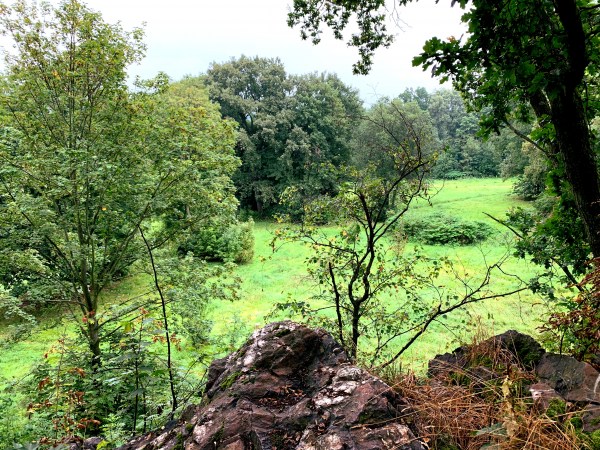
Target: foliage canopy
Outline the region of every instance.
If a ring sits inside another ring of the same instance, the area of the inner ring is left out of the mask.
[[[590,132],[590,124],[597,112],[597,96],[589,95],[590,87],[595,86],[600,61],[599,42],[600,8],[597,2],[588,0],[568,0],[557,2],[538,0],[491,2],[483,0],[460,0],[451,2],[466,10],[462,20],[468,25],[468,34],[460,38],[450,37],[445,40],[433,38],[426,42],[422,54],[414,59],[414,64],[432,68],[432,74],[451,80],[473,107],[487,112],[481,123],[485,131],[495,131],[514,120],[529,120],[532,110],[540,129],[531,139],[554,163],[556,168],[567,180],[586,232],[586,238],[594,255],[600,254],[600,190],[595,154],[595,137]],[[342,38],[344,30],[355,17],[359,30],[348,43],[359,48],[361,60],[355,68],[362,73],[369,70],[373,53],[377,48],[391,44],[391,36],[384,25],[384,18],[388,14],[383,1],[359,0],[296,0],[289,18],[289,25],[300,25],[303,39],[311,36],[317,43],[322,25],[331,26],[337,38]],[[398,0],[401,7],[411,0]]]
[[[349,142],[353,124],[363,110],[356,91],[345,85],[335,75],[315,74],[296,76],[287,75],[281,62],[277,59],[241,57],[228,62],[211,64],[205,79],[212,99],[221,105],[223,116],[234,119],[240,126],[240,134],[236,149],[243,164],[235,178],[241,206],[257,212],[263,216],[271,214],[277,210],[280,196],[288,188],[294,187],[301,196],[309,198],[325,193],[334,192],[337,187],[336,180],[332,178],[330,167],[338,167],[349,158]],[[302,211],[296,206],[288,205],[297,216]]]
[[[6,54],[7,69],[0,100],[7,113],[4,122],[4,144],[0,150],[0,217],[5,226],[0,246],[7,261],[12,258],[35,271],[38,278],[51,281],[58,287],[56,300],[70,304],[75,317],[83,318],[80,329],[89,346],[94,366],[100,364],[102,319],[98,298],[105,287],[129,268],[141,255],[140,229],[150,229],[155,221],[169,218],[173,225],[156,231],[152,239],[153,248],[161,246],[207,215],[236,206],[230,177],[238,164],[232,150],[235,136],[233,124],[220,119],[218,110],[201,90],[184,83],[169,87],[165,76],[140,86],[139,93],[130,93],[126,83],[126,67],[143,57],[142,31],[124,32],[119,25],[106,24],[99,15],[75,0],[68,0],[53,8],[47,5],[38,8],[19,1],[13,8],[2,7],[0,23],[15,45],[15,51]],[[9,271],[10,276],[2,280],[10,288],[25,282],[16,271]]]

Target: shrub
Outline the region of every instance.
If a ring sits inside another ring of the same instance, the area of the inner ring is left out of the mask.
[[[254,253],[254,240],[253,229],[254,223],[251,218],[245,222],[236,222],[229,224],[224,224],[216,221],[211,223],[187,237],[184,241],[179,244],[178,249],[180,254],[192,253],[196,256],[204,259],[208,261],[216,261],[242,263],[247,263],[252,260]]]
[[[551,314],[547,324],[542,328],[548,331],[555,331],[561,338],[561,349],[569,352],[579,360],[589,362],[598,367],[600,363],[598,359],[600,352],[600,258],[596,258],[590,262],[593,266],[591,271],[583,277],[578,286],[581,290],[578,296],[572,301],[561,302],[561,306],[567,310]]]
[[[484,222],[463,220],[453,216],[437,213],[417,218],[408,218],[404,223],[404,231],[408,238],[425,244],[434,245],[446,245],[450,244],[465,245],[471,245],[486,239],[493,233],[493,228]]]
[[[523,175],[518,177],[514,184],[513,189],[513,193],[522,199],[527,201],[531,201],[537,199],[542,194],[545,189],[545,178],[538,178],[528,177]]]
[[[242,264],[250,262],[253,258],[254,254],[254,243],[255,243],[253,231],[254,223],[252,218],[245,222],[239,222],[228,227],[223,234],[221,238],[222,245],[223,259]]]
[[[465,172],[456,170],[451,170],[451,171],[441,174],[439,178],[444,179],[451,180],[455,180],[467,177],[469,175]]]

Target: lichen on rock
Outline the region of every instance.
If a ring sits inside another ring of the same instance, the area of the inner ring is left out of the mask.
[[[364,370],[352,365],[340,345],[324,330],[311,328],[289,321],[270,324],[259,330],[237,351],[210,364],[205,393],[207,405],[191,407],[175,426],[140,437],[123,446],[123,450],[144,449],[174,449],[181,446],[187,450],[269,450],[273,449],[334,450],[338,449],[369,450],[422,450],[426,448],[415,436],[409,423],[401,421],[410,407],[388,385]]]

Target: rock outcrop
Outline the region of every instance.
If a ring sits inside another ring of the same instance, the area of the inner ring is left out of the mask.
[[[481,369],[494,361],[484,359],[487,354],[490,358],[495,358],[500,355],[505,362],[516,364],[527,369],[533,369],[541,359],[546,352],[537,341],[529,336],[513,330],[508,331],[493,337],[475,346],[466,345],[459,347],[452,352],[437,356],[429,362],[429,375],[435,375],[441,372],[445,372],[449,369],[466,369],[473,370],[477,367]]]
[[[457,348],[451,353],[439,355],[429,363],[429,373],[432,377],[445,372],[454,371],[464,373],[474,379],[487,381],[504,376],[494,372],[495,357],[502,360],[501,369],[513,363],[531,371],[537,381],[528,388],[532,397],[544,410],[554,398],[577,405],[582,412],[583,431],[594,431],[600,429],[600,373],[590,364],[578,361],[574,357],[545,352],[539,344],[531,337],[513,330],[511,330],[481,343],[476,346],[465,346]]]
[[[407,420],[409,407],[389,386],[367,372],[351,364],[343,350],[327,332],[287,321],[270,324],[255,333],[241,349],[225,358],[214,361],[210,367],[205,395],[207,400],[205,405],[188,407],[179,421],[170,424],[162,430],[137,438],[120,449],[250,450],[302,449],[307,450],[386,450],[420,450],[426,448],[414,435]]]
[[[551,395],[556,395],[568,402],[574,403],[581,407],[583,411],[582,418],[584,431],[594,431],[600,429],[600,372],[588,363],[581,362],[570,356],[546,353],[535,367],[535,372],[541,383],[545,384]]]

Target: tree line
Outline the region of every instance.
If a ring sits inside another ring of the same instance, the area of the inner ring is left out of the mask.
[[[280,197],[287,190],[302,198],[309,198],[336,191],[340,181],[333,178],[331,168],[379,161],[365,146],[365,129],[382,108],[395,107],[410,111],[415,120],[427,122],[429,139],[435,144],[438,157],[431,173],[432,178],[447,179],[465,177],[521,177],[535,160],[533,156],[522,151],[522,139],[508,129],[486,139],[478,135],[481,114],[468,109],[458,91],[443,89],[429,93],[425,88],[407,89],[393,99],[384,98],[367,108],[363,105],[356,90],[345,84],[334,74],[288,75],[279,59],[243,56],[223,63],[213,63],[203,78],[212,100],[220,105],[222,116],[235,120],[240,126],[236,152],[242,164],[234,178],[241,207],[267,218],[282,210]],[[536,185],[531,188],[539,193],[545,181],[529,177]]]

